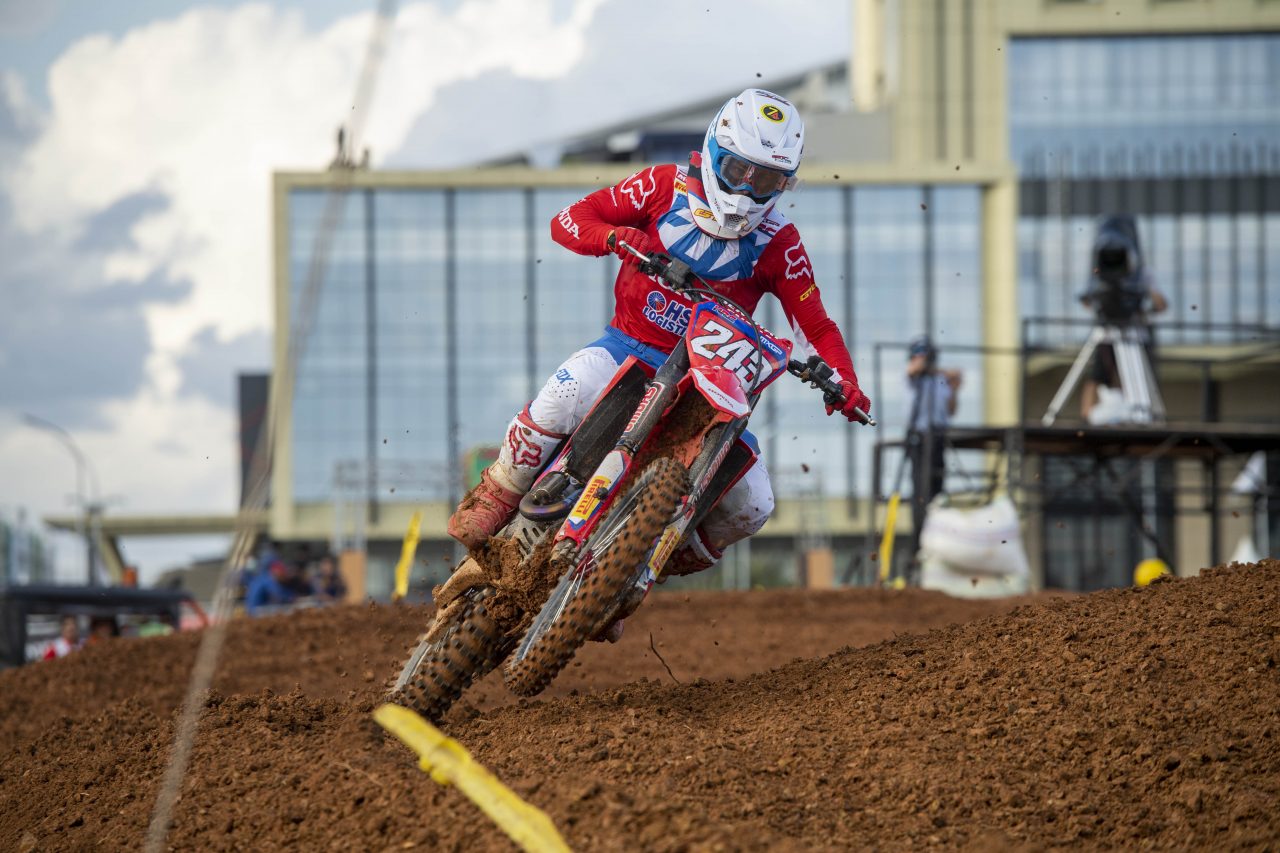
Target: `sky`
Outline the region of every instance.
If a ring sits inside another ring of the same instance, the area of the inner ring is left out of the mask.
[[[65,429],[90,464],[109,514],[231,513],[240,490],[234,395],[236,373],[269,370],[272,334],[269,187],[275,170],[323,169],[332,156],[334,132],[350,111],[375,5],[327,0],[307,2],[0,0],[0,404],[0,516],[36,518],[74,513],[78,481],[74,456],[56,433],[31,426],[30,415]],[[463,166],[741,88],[848,56],[850,0],[697,0],[443,0],[400,3],[365,133],[374,167],[431,168]],[[226,540],[218,537],[124,540],[125,558],[138,565],[144,584],[169,567],[220,554]],[[84,577],[84,546],[69,534],[51,534],[59,580],[77,581]]]

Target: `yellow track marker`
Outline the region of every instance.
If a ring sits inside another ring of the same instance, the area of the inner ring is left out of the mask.
[[[889,499],[886,513],[884,533],[879,551],[879,570],[878,579],[882,585],[889,580],[896,528],[896,518],[900,500],[900,494],[896,492]]]
[[[410,572],[418,541],[422,515],[421,511],[415,511],[411,518],[410,523],[403,542],[402,553],[395,570],[395,587],[392,600],[400,600],[407,596]]]
[[[419,766],[442,786],[453,784],[487,815],[514,841],[528,853],[568,853],[569,848],[548,816],[540,810],[526,803],[482,766],[456,741],[448,737],[414,712],[395,704],[384,704],[374,711],[374,720],[419,755]]]

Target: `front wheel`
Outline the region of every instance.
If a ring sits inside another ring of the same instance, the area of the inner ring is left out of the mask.
[[[519,695],[532,696],[544,689],[585,642],[605,629],[635,581],[636,571],[670,520],[682,497],[687,493],[687,475],[683,465],[669,458],[659,458],[646,467],[582,550],[586,556],[566,572],[506,663],[504,677],[509,688]]]
[[[388,697],[390,701],[406,706],[434,722],[438,722],[467,687],[496,667],[512,646],[487,607],[496,592],[491,586],[478,586],[464,592],[439,613],[431,629],[420,641],[406,662]]]

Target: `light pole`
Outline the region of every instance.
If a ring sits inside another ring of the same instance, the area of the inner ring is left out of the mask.
[[[23,419],[28,425],[48,432],[56,437],[72,453],[76,466],[76,496],[84,515],[84,533],[87,551],[87,581],[90,586],[96,585],[96,555],[95,522],[97,514],[100,510],[98,481],[96,472],[67,430],[52,422],[31,414],[24,414]],[[86,478],[91,487],[90,496],[86,499],[85,492]]]

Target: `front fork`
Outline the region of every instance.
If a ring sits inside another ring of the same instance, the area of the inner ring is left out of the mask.
[[[556,534],[553,559],[568,560],[583,547],[610,503],[615,499],[638,451],[677,398],[679,382],[688,371],[689,358],[686,346],[677,346],[647,385],[644,394],[613,448],[595,469],[577,502]]]
[[[693,485],[678,511],[651,548],[635,574],[633,581],[620,598],[615,609],[605,621],[605,625],[627,617],[636,610],[661,576],[666,564],[687,536],[706,515],[724,491],[708,492],[717,472],[745,429],[747,418],[743,417],[729,422],[713,430],[690,468],[690,477]]]
[[[656,582],[669,559],[685,538],[708,513],[719,496],[708,491],[717,472],[744,431],[748,418],[744,416],[728,422],[713,430],[690,468],[691,488],[678,512],[658,539],[646,558],[643,572],[637,580],[638,585],[642,583],[645,593]]]
[[[686,346],[678,346],[647,385],[645,393],[615,446],[598,466],[556,536],[552,560],[574,562],[609,505],[617,496],[638,451],[678,397],[680,380],[687,374],[690,363]],[[660,576],[670,557],[705,515],[719,494],[709,494],[715,475],[746,428],[749,414],[729,421],[711,431],[689,470],[691,487],[681,506],[649,551],[643,563],[637,570],[634,584],[618,608],[614,618],[624,617],[636,608]],[[752,410],[760,394],[754,393],[747,399]],[[699,393],[691,388],[686,393]]]

